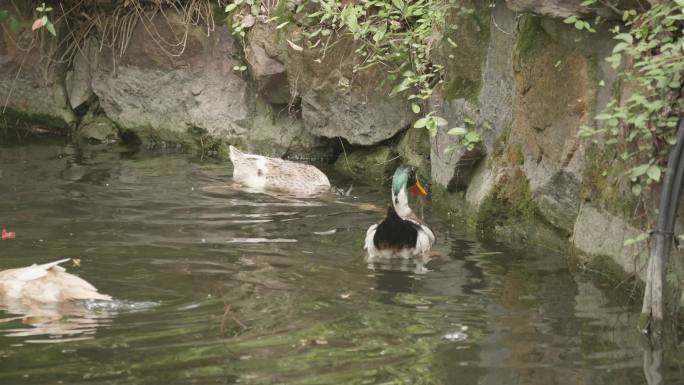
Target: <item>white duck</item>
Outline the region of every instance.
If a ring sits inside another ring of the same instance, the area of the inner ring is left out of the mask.
[[[260,191],[269,190],[283,192],[298,196],[309,196],[330,191],[330,183],[326,175],[314,166],[280,159],[245,153],[230,145],[230,157],[234,167],[233,176],[235,181],[249,188]]]
[[[393,175],[391,192],[392,204],[388,209],[386,217],[378,224],[372,225],[367,231],[364,248],[370,259],[379,258],[408,258],[420,255],[426,257],[435,240],[435,236],[428,226],[420,221],[408,205],[408,190],[419,196],[426,196],[427,192],[417,179],[413,168],[408,166],[399,166]]]
[[[67,258],[59,261],[38,265],[34,264],[28,267],[19,268],[0,271],[0,303],[5,303],[18,301],[36,303],[55,303],[73,300],[86,300],[91,299],[108,301],[112,299],[109,295],[98,293],[97,289],[85,280],[67,272],[59,265],[71,259]]]

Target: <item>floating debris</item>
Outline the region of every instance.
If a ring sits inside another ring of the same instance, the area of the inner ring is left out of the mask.
[[[16,238],[16,233],[12,231],[6,231],[6,229],[2,229],[1,235],[1,239],[3,240],[14,239]]]
[[[228,240],[227,239],[227,243],[294,243],[298,241],[296,239],[278,238],[233,238]]]
[[[464,333],[460,331],[456,331],[458,332],[451,332],[447,333],[444,335],[444,339],[450,342],[458,342],[466,340],[468,336]]]

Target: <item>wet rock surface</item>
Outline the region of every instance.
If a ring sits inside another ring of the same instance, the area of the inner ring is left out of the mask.
[[[339,172],[348,177],[353,179],[362,180],[379,185],[384,185],[388,183],[397,165],[397,159],[392,149],[388,146],[377,146],[376,147],[355,149],[352,153],[341,153],[335,163],[335,169]]]
[[[40,130],[47,131],[66,132],[68,128],[76,122],[76,116],[68,105],[66,90],[64,85],[65,69],[63,65],[50,65],[41,53],[30,33],[25,31],[18,34],[11,32],[9,28],[3,27],[0,31],[0,105],[3,117],[10,125],[19,120],[29,124]],[[48,49],[55,49],[56,43],[47,43]]]

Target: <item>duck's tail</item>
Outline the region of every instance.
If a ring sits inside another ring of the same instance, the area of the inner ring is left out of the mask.
[[[231,145],[229,146],[230,156],[231,161],[235,162],[237,160],[244,157],[245,155],[244,153],[239,150],[235,147]]]

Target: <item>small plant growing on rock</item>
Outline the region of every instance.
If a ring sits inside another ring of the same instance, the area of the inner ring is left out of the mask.
[[[611,55],[606,59],[619,73],[623,87],[629,87],[630,95],[624,100],[615,97],[596,118],[596,127],[583,126],[579,135],[597,142],[600,138],[605,145],[617,146],[620,160],[632,165],[624,174],[631,181],[633,194],[640,197],[647,186],[659,182],[671,147],[674,143],[678,119],[684,111],[684,101],[682,97],[682,81],[684,77],[684,52],[681,47],[684,43],[684,0],[678,0],[653,6],[649,11],[641,14],[631,11],[625,12],[623,16],[628,31],[622,31],[619,26],[614,28],[616,44]]]
[[[40,14],[43,16],[34,21],[32,25],[32,30],[34,31],[44,27],[54,36],[56,36],[56,31],[53,23],[49,19],[47,14],[52,11],[52,8],[45,5],[45,3],[41,3],[43,4],[35,9]]]
[[[376,66],[384,68],[389,74],[383,82],[392,82],[390,96],[405,95],[414,114],[425,114],[415,122],[415,127],[428,129],[433,136],[438,128],[447,124],[445,119],[436,115],[436,111],[424,111],[426,102],[431,97],[434,87],[442,81],[444,68],[431,60],[431,50],[436,40],[437,30],[457,27],[446,22],[447,15],[451,13],[462,15],[472,14],[473,10],[465,7],[457,0],[423,0],[417,1],[395,0],[366,0],[356,1],[324,0],[306,0],[302,1],[280,0],[274,7],[293,10],[289,16],[275,16],[266,20],[278,23],[278,30],[294,21],[306,39],[303,43],[286,42],[296,51],[307,49],[320,49],[323,56],[328,48],[344,35],[351,36],[356,43],[355,54],[358,58],[352,67],[354,73]],[[232,19],[233,33],[241,37],[245,37],[245,30],[253,25],[254,18],[267,19],[268,7],[262,6],[260,0],[236,0],[224,8]]]
[[[461,136],[461,144],[469,151],[474,150],[481,142],[481,138],[480,134],[476,131],[467,129],[462,127],[456,127],[449,130],[447,134],[454,136]]]
[[[649,10],[640,14],[633,10],[625,10],[622,15],[626,30],[616,26],[613,31],[616,42],[611,55],[606,60],[618,71],[622,94],[627,96],[623,98],[619,95],[613,98],[602,112],[595,116],[596,126],[582,126],[580,132],[581,137],[606,146],[613,146],[617,151],[618,159],[626,164],[624,176],[630,181],[632,193],[642,201],[649,199],[647,191],[650,186],[660,182],[671,147],[675,144],[676,129],[678,120],[684,112],[684,101],[682,97],[682,82],[684,78],[684,32],[684,0],[677,0],[655,5]],[[648,233],[624,240],[626,246],[646,241],[650,238]],[[574,24],[577,29],[591,30],[587,23],[575,19]],[[594,5],[598,0],[586,0],[582,5]]]

